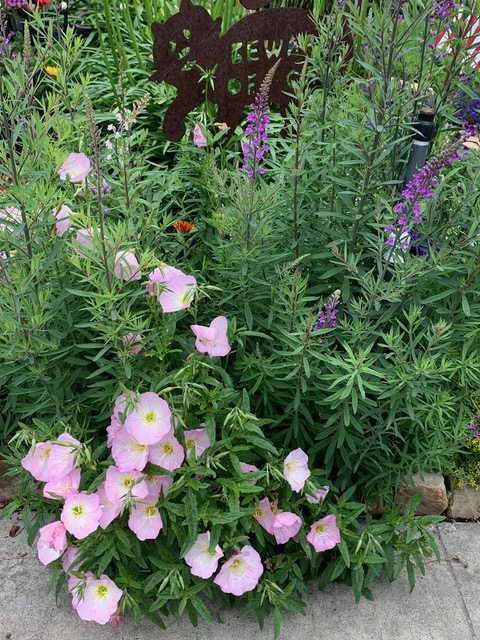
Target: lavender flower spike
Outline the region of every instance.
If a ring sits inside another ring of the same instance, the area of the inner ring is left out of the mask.
[[[268,115],[268,100],[270,88],[278,65],[280,61],[278,61],[269,71],[265,77],[252,105],[251,103],[252,112],[248,114],[247,118],[248,124],[246,130],[246,140],[242,145],[244,156],[244,163],[241,171],[246,172],[251,181],[254,183],[259,173],[261,175],[265,172],[262,163],[265,153],[268,153],[267,138],[267,126],[270,121]]]

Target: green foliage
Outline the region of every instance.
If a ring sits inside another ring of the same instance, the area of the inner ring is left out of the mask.
[[[266,568],[257,588],[244,596],[244,613],[255,612],[261,626],[270,612],[277,635],[283,610],[304,611],[307,578],[318,579],[321,589],[337,578],[350,583],[356,597],[370,597],[373,580],[383,571],[392,581],[406,567],[412,588],[415,568],[424,572],[424,557],[438,553],[427,527],[439,518],[416,518],[414,498],[404,515],[394,508],[377,521],[364,517],[365,503],[378,496],[388,503],[396,486],[417,472],[446,469],[465,443],[464,412],[480,385],[479,152],[441,169],[433,198],[422,204],[421,251],[386,245],[385,225],[395,224],[418,110],[427,103],[436,109],[437,131],[430,158],[450,143],[459,124],[452,101],[466,63],[459,34],[459,54],[442,58],[428,47],[429,11],[419,2],[405,3],[403,21],[388,3],[362,3],[347,14],[318,20],[318,38],[300,38],[306,63],[291,87],[292,108],[285,118],[272,108],[264,176],[252,182],[241,169],[241,126],[225,143],[211,103],[191,115],[186,139],[174,144],[166,142],[159,128],[173,88],[151,82],[151,20],[167,18],[175,8],[170,2],[122,3],[94,4],[96,33],[82,41],[70,27],[61,35],[53,15],[34,13],[16,58],[0,66],[0,146],[1,283],[0,390],[3,408],[0,423],[2,450],[15,472],[23,472],[21,494],[4,515],[21,506],[30,544],[43,524],[59,516],[61,504],[41,498],[38,486],[18,465],[31,443],[55,438],[66,430],[81,441],[82,490],[95,491],[112,461],[104,439],[115,399],[123,391],[157,391],[172,406],[178,436],[205,423],[212,447],[196,461],[191,455],[176,473],[174,484],[158,502],[164,524],[161,545],[139,541],[128,527],[126,511],[107,528],[79,541],[82,571],[107,572],[125,592],[121,605],[158,623],[171,611],[186,612],[193,624],[211,617],[204,600],[232,601],[210,581],[194,577],[182,559],[200,532],[209,529],[228,557],[248,542],[260,552]],[[175,313],[163,313],[155,296],[146,295],[148,274],[165,263],[195,276],[199,285],[192,306]],[[330,499],[315,506],[291,491],[282,474],[284,455],[299,447],[309,453],[313,487],[329,485]],[[278,546],[252,517],[262,496],[300,516],[304,525],[296,539]],[[228,317],[231,353],[213,360],[196,352],[190,324],[208,325],[218,314]],[[316,553],[306,540],[309,525],[326,513],[336,515],[342,542],[329,552]],[[70,152],[87,154],[93,162],[87,183],[60,181],[58,170]],[[116,254],[127,251],[138,256],[141,282],[115,276]],[[71,209],[71,230],[58,238],[53,213],[65,205]],[[319,326],[319,312],[334,300],[339,307],[335,326]],[[193,124],[201,123],[207,133],[207,149],[191,145]],[[193,222],[194,230],[183,234],[172,225],[180,220]],[[354,37],[354,58],[343,36],[346,22]],[[86,248],[75,234],[91,229],[92,247]],[[143,350],[136,355],[126,338],[138,334]],[[255,464],[260,468],[246,480],[239,463]],[[59,591],[65,577],[57,565],[52,584]],[[239,8],[229,3],[228,21],[236,19]],[[45,72],[45,66],[57,67],[57,76]],[[7,220],[12,206],[18,219]]]

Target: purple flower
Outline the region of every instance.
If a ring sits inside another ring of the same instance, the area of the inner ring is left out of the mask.
[[[267,139],[267,126],[270,121],[268,114],[268,102],[269,92],[278,63],[278,61],[270,70],[263,81],[255,100],[251,105],[252,111],[247,116],[247,120],[248,124],[245,131],[246,141],[242,143],[242,147],[244,156],[244,162],[241,168],[242,172],[247,173],[250,180],[255,181],[258,175],[264,175],[264,168],[262,164],[265,154],[268,153],[269,149],[266,143]]]
[[[394,212],[402,215],[397,219],[396,228],[389,224],[385,228],[385,232],[389,234],[386,241],[387,245],[393,247],[398,243],[405,249],[409,248],[416,255],[427,255],[428,246],[433,243],[429,241],[427,245],[411,245],[411,240],[417,240],[425,235],[415,232],[415,227],[423,221],[421,203],[429,200],[433,197],[435,190],[439,185],[438,176],[444,167],[450,165],[457,160],[464,160],[467,156],[464,150],[459,154],[461,148],[465,149],[464,144],[468,136],[458,137],[454,143],[444,148],[439,154],[424,165],[413,177],[402,192],[404,201],[394,205]]]
[[[336,318],[338,310],[337,308],[340,302],[341,294],[340,290],[336,290],[327,300],[320,311],[316,322],[312,330],[314,332],[324,328],[332,328],[336,327]]]

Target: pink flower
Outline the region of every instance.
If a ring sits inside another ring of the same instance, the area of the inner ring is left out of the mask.
[[[37,543],[38,555],[40,561],[45,565],[49,564],[61,556],[66,548],[67,544],[66,535],[66,529],[62,521],[56,521],[41,528],[39,532],[40,533],[40,537]]]
[[[231,557],[222,567],[214,581],[224,593],[229,593],[238,596],[252,590],[257,586],[259,579],[263,572],[263,567],[260,556],[251,546],[245,545],[239,553]]]
[[[191,325],[191,328],[196,337],[195,346],[200,353],[207,353],[211,357],[227,355],[231,349],[227,336],[228,324],[227,318],[223,316],[218,316],[211,322],[209,327],[197,325]]]
[[[254,516],[253,516],[265,530],[269,533],[273,535],[273,529],[275,518],[275,516],[271,509],[271,506],[268,498],[267,497],[261,500],[256,509]]]
[[[284,544],[298,533],[302,524],[300,517],[295,514],[288,512],[283,512],[276,514],[273,525],[273,534],[278,545],[279,544]]]
[[[62,568],[65,574],[69,574],[70,568],[75,571],[77,571],[77,565],[76,561],[78,554],[78,548],[74,545],[70,545],[67,549],[63,555],[62,560]]]
[[[102,529],[106,529],[109,524],[121,513],[122,503],[120,500],[112,501],[107,496],[105,488],[105,482],[98,487],[97,492],[96,492],[99,498],[99,503],[102,513],[101,517],[99,519],[99,525]]]
[[[21,461],[22,466],[38,481],[48,481],[52,479],[52,474],[48,467],[48,463],[52,446],[52,441],[47,441],[43,443],[37,443],[35,446]]]
[[[22,221],[22,216],[21,211],[17,208],[12,206],[4,209],[0,211],[0,220],[6,221],[0,224],[0,230],[3,231],[6,229],[8,229],[15,224],[20,224]]]
[[[166,401],[160,398],[156,393],[150,392],[145,392],[140,395],[140,400],[136,405],[132,412],[127,415],[125,421],[125,429],[134,436],[140,444],[149,445],[156,443],[171,430],[171,412]]]
[[[208,146],[207,145],[207,141],[204,135],[203,135],[201,127],[197,123],[194,127],[193,132],[193,141],[194,145],[200,148]]]
[[[118,627],[122,626],[125,622],[125,619],[119,615],[118,611],[118,607],[115,613],[111,615],[111,616],[109,620],[110,625],[114,627]]]
[[[80,484],[81,474],[80,469],[74,469],[69,473],[62,477],[53,479],[46,483],[43,490],[43,496],[50,499],[60,499],[64,498],[71,493],[77,493]]]
[[[240,462],[240,466],[242,473],[247,474],[247,473],[259,471],[259,470],[255,465],[247,464],[249,463]]]
[[[84,592],[83,599],[79,601],[76,609],[79,616],[82,620],[90,621],[94,621],[100,624],[105,624],[109,621],[111,616],[116,613],[119,601],[123,594],[123,591],[117,587],[113,581],[103,574],[99,580],[91,577],[87,578]]]
[[[242,473],[246,474],[258,471],[260,470],[254,465],[251,465],[243,462],[240,462],[240,468],[242,472]],[[257,480],[249,480],[249,482],[252,486],[256,485]]]
[[[102,512],[99,503],[99,497],[95,494],[88,494],[84,492],[71,494],[66,497],[64,506],[61,515],[61,519],[64,524],[67,531],[79,539],[83,539],[98,528],[100,519]]]
[[[116,434],[124,424],[127,413],[127,399],[126,395],[122,393],[116,398],[113,412],[111,418],[111,424],[107,428],[107,446],[111,447],[113,443],[113,440]],[[134,393],[129,391],[129,397],[133,397]]]
[[[195,291],[197,285],[196,280],[193,276],[183,274],[174,278],[168,282],[166,290],[160,292],[158,299],[164,313],[175,312],[190,307]]]
[[[173,477],[166,475],[145,475],[144,478],[146,484],[148,488],[148,494],[152,496],[156,496],[157,502],[161,494],[164,495],[169,486],[173,485]]]
[[[141,334],[129,333],[123,337],[123,344],[127,347],[129,347],[129,350],[132,355],[137,355],[143,349],[142,338]]]
[[[71,210],[67,205],[62,205],[59,211],[53,210],[53,213],[57,221],[55,225],[56,227],[56,232],[58,237],[62,237],[65,233],[71,226],[72,222],[70,218]]]
[[[131,471],[135,470],[142,471],[147,462],[148,450],[147,446],[139,443],[133,435],[127,431],[126,427],[123,427],[117,431],[112,443],[112,456],[118,468],[122,471]]]
[[[205,533],[199,534],[196,541],[184,558],[185,562],[191,569],[192,574],[201,578],[206,579],[210,578],[217,569],[219,559],[225,555],[218,544],[213,551],[209,551],[210,539],[210,532],[208,531]]]
[[[188,430],[184,432],[185,442],[186,447],[187,451],[188,456],[193,448],[194,450],[196,460],[210,445],[210,442],[205,428],[199,428],[201,429]]]
[[[95,233],[94,229],[90,228],[86,229],[84,228],[78,230],[76,236],[76,242],[85,248],[90,253],[94,252],[95,248]],[[79,254],[78,255],[84,258],[88,256],[81,250],[75,247],[75,251]],[[100,229],[97,229],[97,233],[100,234]]]
[[[63,433],[57,438],[56,442],[52,446],[48,463],[49,469],[53,478],[60,478],[69,473],[77,466],[75,459],[75,454],[78,447],[81,447],[81,443],[76,439],[67,433]],[[59,442],[63,444],[56,444]]]
[[[137,258],[133,253],[123,251],[116,254],[114,262],[114,273],[117,278],[122,279],[127,282],[134,280],[141,280],[141,272]]]
[[[184,449],[175,437],[172,429],[157,443],[149,447],[149,453],[148,460],[152,463],[159,466],[168,471],[173,471],[180,467],[185,457]]]
[[[308,468],[308,455],[299,448],[290,453],[285,459],[284,464],[284,474],[285,478],[290,485],[293,491],[298,492],[303,488],[306,481],[310,475],[310,472]]]
[[[148,492],[148,489],[142,475],[137,471],[129,471],[123,472],[114,466],[110,466],[107,470],[106,475],[105,488],[106,494],[109,500],[114,503],[123,502],[128,496],[141,499],[145,498]]]
[[[336,524],[336,519],[335,515],[329,515],[314,523],[313,524],[310,531],[306,537],[307,539],[314,548],[316,552],[320,552],[334,548],[338,544],[340,543],[340,531]]]
[[[158,296],[161,288],[159,285],[165,285],[176,277],[186,275],[181,271],[173,267],[164,264],[161,268],[155,268],[149,275],[150,282],[146,284],[146,289],[149,294]]]
[[[131,509],[128,525],[139,540],[156,539],[163,525],[161,517],[156,505],[158,498],[156,495],[147,495],[144,501],[135,503]]]
[[[61,180],[66,180],[68,178],[71,183],[83,182],[91,170],[91,166],[89,158],[84,153],[70,153],[69,155],[60,168],[58,172]]]
[[[315,504],[319,504],[323,500],[324,500],[327,495],[329,491],[329,486],[324,486],[321,488],[315,488],[313,495],[306,493],[305,496],[308,503]]]

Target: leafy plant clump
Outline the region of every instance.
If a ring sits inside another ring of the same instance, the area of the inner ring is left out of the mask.
[[[1,452],[22,480],[21,492],[2,515],[21,507],[30,544],[37,542],[40,560],[51,567],[57,592],[66,582],[81,618],[116,625],[128,609],[161,625],[166,614],[186,611],[193,623],[210,617],[207,601],[239,602],[262,623],[271,611],[277,635],[283,610],[304,612],[309,578],[323,587],[337,579],[350,583],[356,598],[372,596],[372,583],[382,571],[393,581],[405,566],[413,588],[415,567],[424,572],[424,557],[438,553],[427,527],[441,518],[415,516],[416,498],[402,515],[396,507],[374,522],[364,506],[377,496],[387,502],[402,480],[420,471],[445,469],[465,446],[464,412],[480,383],[479,153],[476,147],[475,95],[466,2],[455,9],[417,2],[337,3],[330,14],[315,13],[318,37],[298,39],[305,62],[291,85],[291,110],[284,118],[267,101],[275,64],[229,140],[210,102],[190,114],[185,139],[175,144],[165,141],[160,122],[173,93],[170,86],[152,82],[150,22],[170,17],[171,4],[151,1],[133,6],[115,1],[91,8],[95,33],[81,40],[51,4],[29,11],[22,38],[7,27],[0,55],[0,287],[0,335]],[[422,106],[435,110],[436,131],[425,165],[405,180],[417,117]],[[226,22],[243,16],[241,6],[230,2]],[[454,33],[448,45],[441,44],[444,28]],[[202,70],[202,82],[214,83],[210,70]]]

